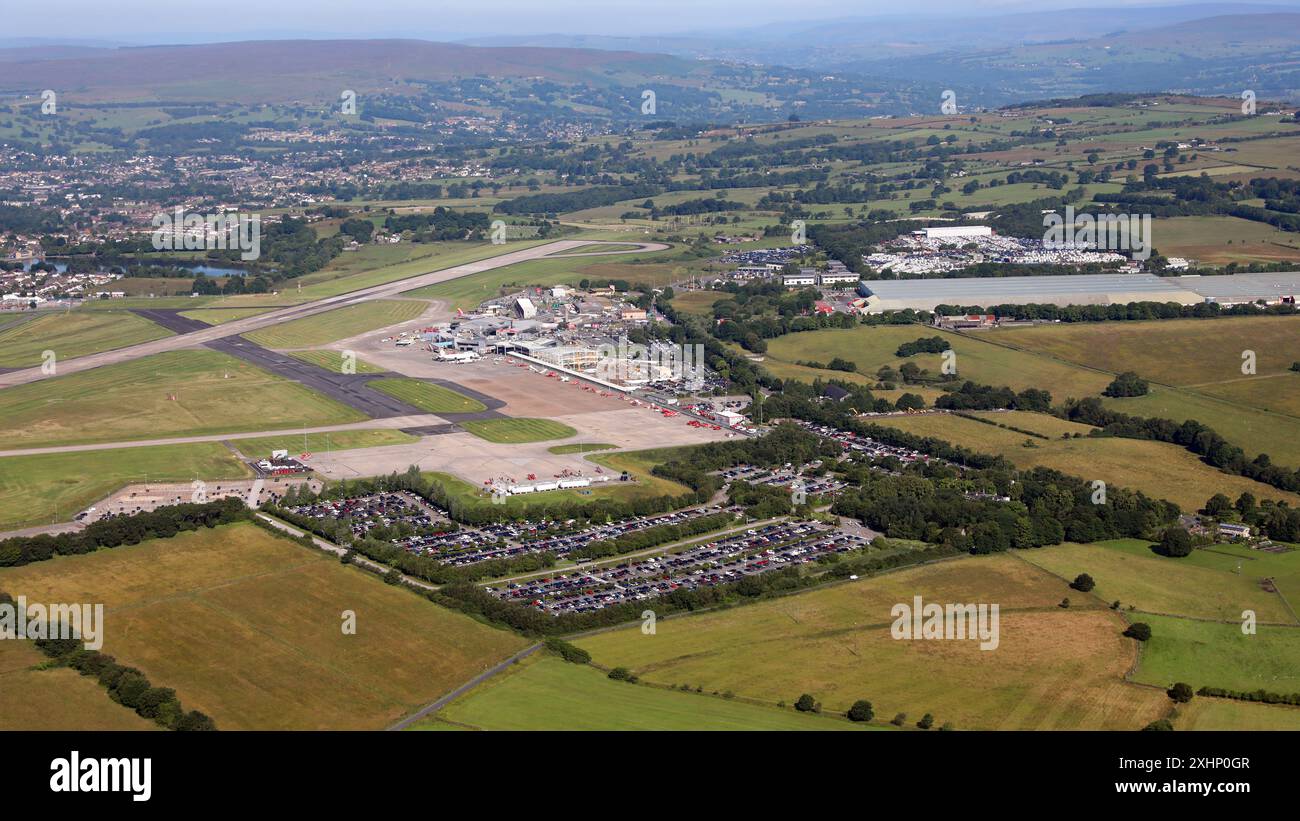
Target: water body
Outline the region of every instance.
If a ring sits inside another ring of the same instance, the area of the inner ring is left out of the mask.
[[[239,268],[218,267],[205,264],[182,264],[176,263],[175,267],[185,268],[195,273],[201,273],[208,277],[228,277],[235,276],[242,277],[250,275],[247,270]],[[63,274],[67,269],[67,264],[59,261],[52,261],[57,271]],[[23,270],[30,271],[32,267],[38,261],[28,261],[23,264]]]

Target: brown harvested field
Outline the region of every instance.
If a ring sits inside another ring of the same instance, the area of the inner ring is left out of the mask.
[[[1127,683],[1122,678],[1137,657],[1133,641],[1122,637],[1123,620],[1086,596],[1068,610],[1056,606],[1070,591],[1064,582],[1010,555],[958,559],[725,611],[661,620],[654,637],[643,636],[639,629],[613,631],[578,640],[601,666],[625,666],[652,683],[698,686],[771,702],[791,702],[808,692],[830,710],[845,710],[856,698],[870,699],[880,717],[906,712],[910,723],[931,712],[937,725],[951,721],[959,729],[1137,729],[1161,715],[1169,700],[1161,691]],[[999,648],[983,652],[976,641],[913,641],[892,639],[890,612],[895,603],[911,603],[915,594],[933,603],[998,603],[1001,609]]]
[[[1178,707],[1178,716],[1173,722],[1176,730],[1230,730],[1267,731],[1300,730],[1300,707],[1197,697],[1191,703]]]
[[[154,723],[139,716],[132,710],[112,701],[107,692],[94,678],[82,676],[71,668],[32,669],[48,659],[28,641],[0,640],[0,705],[0,730],[140,730],[159,729]]]
[[[81,556],[65,557],[0,572],[0,588],[36,601],[88,601],[105,603],[104,651],[143,671],[156,685],[174,688],[185,706],[211,715],[220,729],[379,729],[442,695],[525,646],[525,640],[451,612],[339,562],[249,524],[235,524]],[[341,615],[349,610],[356,614],[356,635],[343,634]]]

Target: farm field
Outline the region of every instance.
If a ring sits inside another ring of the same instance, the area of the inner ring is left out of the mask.
[[[58,361],[141,343],[170,336],[171,332],[149,320],[132,313],[123,311],[46,313],[0,329],[0,367],[27,367],[43,364],[43,351],[52,350]]]
[[[1176,681],[1188,682],[1195,689],[1210,686],[1242,691],[1264,690],[1281,693],[1300,692],[1300,627],[1261,626],[1255,635],[1242,634],[1240,618],[1234,623],[1216,623],[1172,617],[1143,615],[1141,619],[1152,627],[1152,638],[1144,644],[1141,663],[1134,680],[1165,687]]]
[[[1273,705],[1197,696],[1191,703],[1178,707],[1178,718],[1173,722],[1176,730],[1233,730],[1264,731],[1300,730],[1300,708],[1282,705]]]
[[[1237,559],[1201,549],[1184,559],[1170,559],[1151,552],[1147,542],[1140,540],[1115,540],[1091,544],[1068,544],[1045,547],[1019,553],[1025,560],[1069,580],[1086,571],[1097,582],[1093,593],[1098,602],[1120,601],[1123,611],[1181,616],[1239,623],[1243,609],[1255,609],[1260,623],[1296,625],[1296,620],[1279,596],[1261,589],[1260,580],[1271,573],[1267,567],[1244,563],[1242,575],[1235,573]]]
[[[495,419],[473,420],[460,423],[465,430],[487,441],[502,444],[516,444],[566,438],[578,434],[575,429],[563,423],[546,419],[512,418],[497,418]]]
[[[1065,583],[1010,555],[956,559],[720,612],[660,620],[654,640],[646,640],[638,628],[609,632],[577,640],[601,666],[626,666],[644,680],[660,684],[690,684],[774,703],[790,703],[805,691],[823,702],[827,709],[844,710],[857,698],[871,699],[879,717],[905,712],[912,723],[929,711],[938,725],[951,721],[957,729],[1139,728],[1163,713],[1169,700],[1162,692],[1126,683],[1121,679],[1136,656],[1132,640],[1122,637],[1123,621],[1099,604],[1084,602],[1065,611],[1056,605],[1069,590]],[[890,636],[891,607],[916,595],[935,602],[1000,602],[1000,647],[983,652],[976,641],[896,641]]]
[[[1128,398],[1102,398],[1107,407],[1132,415],[1165,418],[1180,422],[1195,419],[1209,426],[1252,457],[1264,451],[1278,464],[1300,467],[1300,418],[1213,397],[1206,391],[1153,386],[1147,396]],[[1268,390],[1275,394],[1284,393],[1289,386],[1283,376],[1248,383],[1256,390]],[[1217,386],[1216,391],[1231,390],[1226,386]]]
[[[882,366],[898,367],[908,360],[938,376],[942,361],[940,354],[919,354],[905,358],[894,355],[901,344],[937,334],[948,340],[955,352],[958,377],[990,385],[1007,385],[1018,391],[1033,387],[1050,389],[1055,403],[1070,397],[1083,397],[1100,393],[1111,380],[1110,376],[1046,357],[989,344],[977,338],[921,326],[860,326],[852,329],[827,329],[786,335],[769,341],[767,357],[795,364],[798,360],[825,362],[837,357],[856,362],[858,373],[873,377]]]
[[[134,710],[113,702],[104,688],[92,677],[86,677],[69,668],[31,669],[49,659],[27,641],[0,641],[0,702],[6,706],[0,713],[0,730],[109,730],[114,731],[159,729],[156,724],[137,715]]]
[[[486,406],[476,400],[439,385],[414,379],[396,378],[376,379],[368,383],[370,387],[431,413],[472,413],[486,410]]]
[[[163,482],[248,478],[252,472],[219,442],[6,457],[0,459],[0,530],[9,530],[39,524],[69,520],[76,513],[125,485],[149,480]]]
[[[322,345],[417,318],[428,309],[427,303],[413,300],[373,300],[282,323],[245,334],[246,339],[266,347],[280,349]]]
[[[1152,227],[1152,240],[1162,255],[1194,259],[1203,264],[1220,265],[1232,262],[1265,261],[1271,262],[1300,260],[1300,241],[1292,234],[1263,223],[1227,216],[1197,216],[1156,219]],[[1241,166],[1225,166],[1205,171],[1212,176],[1220,176],[1214,172],[1230,173],[1251,171]],[[1200,175],[1200,170],[1186,173]],[[1257,172],[1248,176],[1260,176]]]
[[[1300,317],[1225,317],[1206,320],[1175,320],[1062,324],[980,331],[980,336],[1022,350],[1043,354],[1083,366],[1113,373],[1134,371],[1144,378],[1167,385],[1188,387],[1241,379],[1242,351],[1251,350],[1257,352],[1257,373],[1262,376],[1286,372],[1292,363],[1300,359]]]
[[[588,665],[571,664],[553,656],[531,657],[443,708],[433,720],[418,724],[412,729],[429,729],[433,725],[452,722],[465,728],[492,730],[853,730],[861,726],[843,719],[797,713],[791,708],[784,709],[748,704],[702,694],[686,693],[610,680],[603,672]]]
[[[342,373],[343,365],[343,356],[341,352],[330,350],[307,350],[305,351],[295,351],[288,354],[293,358],[312,364],[334,373]],[[359,359],[353,362],[356,374],[383,373],[385,369]]]
[[[0,417],[5,423],[11,448],[121,441],[162,437],[317,426],[362,421],[364,415],[314,391],[222,353],[209,350],[178,350],[0,390]]]
[[[21,591],[34,601],[96,601],[105,603],[107,628],[104,651],[141,670],[155,683],[174,688],[185,706],[212,715],[219,729],[381,729],[525,646],[525,640],[447,610],[246,522],[79,556],[68,557],[0,571],[0,588]],[[356,635],[342,633],[340,614],[349,609],[357,615]]]
[[[1048,441],[953,414],[938,413],[872,418],[875,423],[895,427],[918,435],[932,436],[985,453],[1000,454],[1023,470],[1041,466],[1119,487],[1144,491],[1149,496],[1174,501],[1186,512],[1197,511],[1213,494],[1222,492],[1235,498],[1247,490],[1260,499],[1277,499],[1300,505],[1300,497],[1244,477],[1221,473],[1178,445],[1146,440],[1085,436],[1093,428],[1042,414],[994,412],[977,415],[981,418],[1054,437]],[[1060,439],[1065,432],[1085,434],[1084,438]]]

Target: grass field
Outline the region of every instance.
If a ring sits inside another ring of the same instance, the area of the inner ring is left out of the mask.
[[[181,316],[214,325],[219,325],[227,322],[259,315],[273,309],[269,306],[258,308],[201,308],[193,310],[180,312]]]
[[[184,350],[165,353],[0,390],[0,411],[10,447],[126,441],[162,437],[317,426],[360,421],[366,418],[357,411],[298,384],[212,350]]]
[[[296,351],[288,354],[294,358],[317,366],[334,373],[342,373],[343,361],[343,356],[341,352],[329,350],[308,350],[306,351]],[[356,374],[383,373],[385,369],[356,358],[354,364]]]
[[[1260,499],[1277,499],[1300,505],[1300,497],[1243,477],[1225,474],[1208,465],[1184,448],[1168,443],[1111,437],[1060,438],[1062,433],[1085,433],[1095,429],[1042,414],[1012,412],[977,414],[980,418],[1054,437],[1047,441],[952,414],[931,414],[877,418],[872,421],[923,436],[933,436],[981,452],[1002,455],[1023,470],[1043,466],[1077,476],[1142,491],[1153,497],[1169,499],[1188,512],[1199,510],[1212,495],[1222,492],[1235,498],[1247,490]]]
[[[104,651],[141,670],[155,683],[174,688],[185,706],[211,715],[220,729],[381,729],[523,647],[525,640],[461,616],[249,524],[240,523],[80,556],[68,557],[0,571],[0,587],[36,601],[94,601],[106,604]],[[356,635],[343,634],[341,614],[349,610],[356,614]]]
[[[321,345],[415,319],[428,309],[427,303],[413,300],[374,300],[275,325],[245,334],[245,338],[265,347],[281,349]]]
[[[1152,553],[1147,542],[1139,540],[1116,540],[1092,544],[1067,544],[1020,552],[1024,559],[1064,578],[1072,579],[1080,573],[1088,573],[1096,581],[1095,596],[1103,602],[1119,601],[1126,612],[1130,606],[1141,612],[1218,620],[1239,623],[1243,609],[1255,609],[1260,623],[1298,624],[1279,596],[1261,589],[1260,580],[1271,573],[1266,566],[1252,565],[1241,559],[1243,570],[1241,574],[1234,572],[1239,560],[1226,555],[1200,550],[1183,559],[1171,559]]]
[[[43,364],[43,351],[53,351],[57,361],[141,343],[170,336],[171,332],[147,319],[126,311],[68,312],[43,314],[0,330],[0,367],[25,367]]]
[[[456,700],[438,713],[436,718],[412,729],[423,729],[446,721],[474,729],[503,730],[851,730],[861,726],[845,720],[744,703],[701,694],[687,693],[610,680],[604,673],[588,665],[575,665],[551,656],[534,656]]]
[[[49,659],[28,641],[0,641],[0,702],[6,706],[0,712],[0,730],[110,730],[114,731],[158,729],[154,723],[137,715],[133,710],[111,701],[107,691],[92,677],[85,677],[69,668],[34,669]]]
[[[614,449],[618,447],[617,445],[601,443],[573,443],[571,444],[559,445],[548,448],[548,452],[559,455],[568,454],[581,454],[604,450]]]
[[[609,632],[577,640],[601,666],[626,666],[646,681],[726,691],[772,703],[792,703],[802,692],[811,694],[831,710],[844,710],[857,698],[872,700],[878,716],[889,717],[904,711],[913,723],[928,711],[938,723],[951,722],[959,729],[1139,728],[1163,713],[1169,701],[1163,693],[1124,682],[1122,677],[1136,656],[1132,641],[1121,636],[1123,621],[1100,605],[1083,599],[1068,610],[1056,606],[1070,591],[1064,583],[1011,555],[957,559],[725,611],[661,620],[655,636],[647,637],[636,628]],[[983,652],[975,641],[899,641],[890,636],[891,608],[919,594],[925,601],[999,603],[1000,646]]]
[[[408,296],[436,299],[446,302],[450,308],[470,309],[482,302],[498,295],[502,288],[509,286],[576,284],[584,279],[626,279],[631,282],[643,282],[650,285],[665,285],[688,276],[683,267],[679,272],[674,266],[653,262],[641,264],[633,263],[632,259],[660,260],[672,251],[631,254],[606,254],[580,258],[564,257],[535,259],[469,275],[407,292]],[[604,264],[593,260],[608,260]]]
[[[852,329],[830,329],[785,335],[769,342],[767,358],[792,363],[800,360],[826,362],[838,357],[857,363],[859,374],[873,377],[884,364],[896,368],[908,360],[938,376],[943,359],[937,354],[920,354],[905,358],[894,355],[901,344],[937,334],[948,340],[955,352],[958,376],[984,384],[1011,387],[1018,391],[1033,387],[1050,389],[1056,403],[1069,396],[1080,397],[1101,393],[1112,377],[1046,357],[983,342],[979,339],[921,326],[860,326]]]
[[[1178,718],[1173,722],[1176,730],[1197,730],[1300,731],[1300,708],[1281,705],[1272,705],[1231,700],[1196,697],[1191,703],[1178,707]]]
[[[554,420],[522,418],[497,418],[495,419],[473,420],[460,423],[463,428],[474,435],[493,443],[508,444],[516,444],[566,438],[578,434],[574,428]]]
[[[371,380],[368,386],[431,413],[472,413],[486,410],[486,406],[476,400],[439,385],[415,379],[395,378]]]
[[[267,457],[273,450],[284,449],[293,454],[305,452],[325,452],[329,450],[345,450],[411,443],[418,441],[419,437],[394,429],[373,429],[369,430],[346,430],[323,433],[293,434],[232,440],[231,444],[237,447],[246,455],[252,457]]]
[[[1261,626],[1254,635],[1243,634],[1240,623],[1217,623],[1172,617],[1143,615],[1141,619],[1152,627],[1152,638],[1144,645],[1141,664],[1135,680],[1164,687],[1181,680],[1197,688],[1205,685],[1243,691],[1264,690],[1281,693],[1300,692],[1300,627]]]
[[[1005,329],[981,332],[990,339],[1023,350],[1114,373],[1130,371],[1167,385],[1187,387],[1242,379],[1242,351],[1253,350],[1257,355],[1257,373],[1261,376],[1286,372],[1292,363],[1300,359],[1300,317],[1228,317],[1209,320],[1175,320],[1140,322],[1081,323]]]
[[[180,481],[245,478],[251,476],[249,469],[224,447],[215,442],[155,447],[142,447],[85,452],[6,457],[0,459],[0,531],[38,524],[69,520],[76,513],[125,484],[145,481]]]

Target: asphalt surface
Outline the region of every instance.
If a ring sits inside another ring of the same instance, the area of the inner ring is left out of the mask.
[[[131,312],[178,334],[184,334],[214,327],[207,323],[180,315],[182,310],[189,309],[131,309]]]
[[[168,351],[196,346],[346,306],[400,294],[404,292],[521,262],[538,259],[597,242],[593,240],[561,240],[415,276],[252,316],[132,346],[64,360],[59,363],[60,376],[140,358]],[[39,366],[0,373],[0,389],[48,378]],[[608,254],[627,254],[666,249],[670,246],[659,243],[609,243],[632,246],[626,249],[602,252]]]

